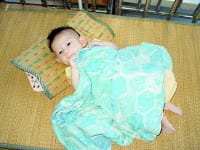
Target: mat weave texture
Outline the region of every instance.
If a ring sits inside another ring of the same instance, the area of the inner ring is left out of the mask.
[[[30,149],[48,148],[50,149],[63,150],[63,146],[57,141],[52,129],[51,120],[51,115],[56,105],[61,98],[72,93],[72,89],[65,90],[50,101],[41,93],[33,92],[31,88],[24,72],[20,71],[10,64],[10,60],[16,57],[19,53],[28,48],[39,39],[48,34],[50,30],[62,24],[66,17],[73,15],[74,11],[60,10],[47,8],[24,6],[22,7],[11,5],[5,12],[5,6],[0,6],[0,59],[0,77],[0,127],[0,147],[4,147]],[[129,45],[139,45],[141,42],[146,41],[165,46],[168,50],[172,57],[174,65],[174,72],[178,83],[178,87],[172,102],[181,107],[184,113],[181,118],[171,113],[167,113],[169,119],[176,129],[176,134],[168,136],[162,134],[153,142],[144,142],[137,139],[132,145],[125,147],[120,147],[113,143],[113,150],[132,150],[130,149],[145,150],[196,150],[200,149],[200,130],[199,126],[200,122],[199,118],[200,96],[200,66],[200,46],[199,42],[200,36],[200,26],[167,22],[163,22],[106,15],[94,14],[99,18],[111,25],[115,33],[114,41],[120,48]]]

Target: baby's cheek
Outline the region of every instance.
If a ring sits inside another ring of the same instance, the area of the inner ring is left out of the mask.
[[[65,65],[69,65],[69,59],[64,55],[61,57],[60,58],[61,62],[65,64]]]
[[[68,59],[64,59],[63,62],[65,65],[69,65],[69,60]]]

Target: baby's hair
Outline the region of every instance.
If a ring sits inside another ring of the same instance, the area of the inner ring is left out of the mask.
[[[73,28],[69,26],[62,26],[57,28],[56,28],[52,30],[49,34],[47,38],[49,41],[49,47],[52,52],[53,52],[53,50],[51,46],[53,41],[55,37],[63,31],[66,30],[72,30],[79,36],[81,35]]]

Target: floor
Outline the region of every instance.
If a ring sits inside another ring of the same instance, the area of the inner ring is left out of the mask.
[[[64,91],[52,100],[48,100],[42,93],[33,92],[24,73],[10,64],[10,60],[17,56],[36,42],[40,38],[48,34],[51,29],[58,26],[73,14],[67,10],[47,9],[43,7],[38,9],[34,8],[30,9],[24,6],[22,10],[2,7],[0,14],[0,64],[1,71],[0,72],[0,94],[1,98],[0,103],[0,147],[6,143],[21,149],[36,150],[37,147],[43,147],[37,150],[45,150],[45,148],[60,150],[64,149],[56,139],[55,135],[52,130],[51,119],[51,115],[55,107],[62,97],[70,93],[69,89]],[[121,47],[134,44],[137,45],[143,41],[147,41],[159,44],[165,46],[172,56],[174,64],[174,72],[177,78],[178,86],[177,91],[172,101],[176,105],[182,108],[184,113],[181,118],[169,112],[167,114],[170,120],[176,129],[176,135],[166,136],[162,134],[153,142],[144,142],[140,140],[135,140],[133,144],[126,147],[121,147],[113,143],[113,150],[175,150],[199,150],[200,146],[199,141],[200,141],[199,114],[200,103],[199,99],[200,95],[200,66],[200,47],[199,43],[200,35],[200,26],[167,22],[155,21],[148,21],[141,19],[133,19],[125,17],[98,14],[97,17],[106,22],[112,27],[116,35],[114,41]]]

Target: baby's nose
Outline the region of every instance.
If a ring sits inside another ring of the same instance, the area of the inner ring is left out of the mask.
[[[70,55],[69,50],[65,49],[64,50],[64,55],[67,57],[71,56]]]

